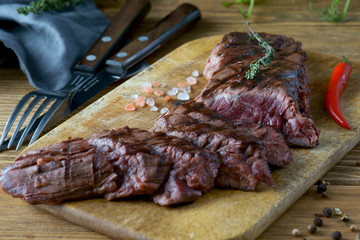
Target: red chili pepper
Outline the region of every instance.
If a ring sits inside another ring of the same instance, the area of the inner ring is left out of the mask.
[[[352,66],[350,62],[343,56],[344,61],[337,65],[334,69],[330,78],[325,95],[325,105],[328,112],[338,125],[349,130],[351,129],[349,125],[343,116],[341,112],[340,105],[340,98],[348,80],[351,74]]]

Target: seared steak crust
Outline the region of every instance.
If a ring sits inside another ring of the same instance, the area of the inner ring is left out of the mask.
[[[268,126],[260,126],[256,124],[237,124],[227,119],[222,115],[217,112],[207,108],[201,103],[191,101],[175,108],[170,114],[160,117],[155,123],[151,131],[157,132],[161,131],[173,136],[186,139],[188,141],[202,148],[218,152],[221,157],[221,163],[216,181],[216,185],[222,187],[230,187],[245,190],[254,190],[259,180],[263,181],[269,185],[273,183],[270,171],[267,163],[278,166],[283,166],[292,161],[291,153],[281,134],[275,128]]]
[[[233,122],[229,120],[217,112],[206,107],[201,102],[190,101],[189,102],[182,104],[177,107],[169,114],[158,118],[154,125],[150,130],[154,132],[164,132],[166,133],[174,131],[174,129],[180,129],[186,126],[189,126],[204,123],[211,125],[211,130],[215,129],[214,127],[218,127],[217,129],[236,129],[234,135],[237,131],[238,137],[241,135],[250,136],[257,139],[260,144],[264,145],[265,149],[265,159],[269,164],[277,166],[284,166],[292,161],[291,153],[281,133],[273,127],[263,125]],[[195,139],[190,141],[197,145]],[[208,134],[212,131],[209,129]]]
[[[143,130],[124,127],[123,128],[100,132],[86,140],[81,138],[71,139],[45,147],[18,157],[14,163],[4,170],[0,179],[2,188],[12,196],[22,198],[30,203],[59,203],[63,201],[102,196],[109,200],[135,195],[150,195],[157,204],[164,205],[170,205],[185,202],[194,201],[213,187],[220,163],[218,154],[211,151],[201,149],[182,139],[166,135],[162,133],[153,133]]]
[[[290,38],[278,35],[260,34],[263,38],[271,43],[276,52],[271,68],[261,68],[259,73],[251,80],[245,78],[245,73],[249,68],[251,62],[264,54],[255,41],[248,40],[247,33],[231,33],[224,36],[221,42],[215,47],[210,56],[204,71],[204,75],[209,81],[201,94],[197,97],[197,101],[218,112],[231,120],[243,123],[256,123],[262,125],[276,126],[283,134],[288,144],[306,147],[312,147],[318,144],[319,131],[315,126],[310,113],[310,99],[309,80],[307,74],[307,69],[304,63],[306,56],[299,43]]]
[[[91,145],[84,139],[76,138],[48,146],[38,150],[30,152],[17,158],[14,163],[4,169],[0,178],[1,186],[4,191],[15,197],[23,198],[27,202],[35,204],[40,203],[50,203],[55,204],[67,200],[73,200],[99,196],[103,196],[105,193],[113,191],[117,189],[116,180],[117,176],[114,172],[110,164],[105,160],[104,155]]]
[[[119,176],[118,183],[119,187],[117,191],[105,195],[106,199],[110,200],[131,195],[146,194],[151,194],[155,202],[161,205],[169,205],[184,202],[192,201],[198,198],[213,187],[215,178],[217,174],[220,162],[217,154],[206,150],[203,150],[182,139],[174,137],[168,136],[162,133],[153,133],[143,130],[124,127],[119,129],[108,131],[103,131],[89,139],[89,142],[94,145],[108,156],[107,160],[114,166],[114,170]]]

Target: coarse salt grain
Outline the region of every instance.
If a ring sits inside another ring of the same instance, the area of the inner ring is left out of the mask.
[[[162,108],[160,111],[161,114],[168,114],[169,113],[169,109],[167,108]]]
[[[142,96],[139,96],[139,97],[135,99],[135,105],[139,107],[144,107],[146,103],[145,100],[146,102],[146,97]]]
[[[179,89],[179,90],[186,93],[190,93],[191,91],[191,87],[189,86],[184,86],[180,88]]]
[[[155,81],[153,83],[154,88],[155,87],[160,87],[161,84],[159,82]]]
[[[182,82],[178,82],[177,86],[180,88],[184,86],[185,86],[189,85],[187,81],[180,81]]]
[[[141,85],[142,88],[148,87],[152,87],[152,84],[149,82],[145,82],[141,83]]]
[[[126,111],[135,111],[136,109],[134,105],[135,104],[130,103],[126,105],[125,108]]]
[[[167,95],[172,96],[176,95],[176,94],[173,90],[169,90],[167,93]]]
[[[162,90],[158,89],[157,88],[154,92],[155,95],[158,96],[162,96],[164,93]]]
[[[199,72],[196,70],[192,72],[192,76],[197,77],[199,77]]]
[[[188,77],[187,76],[186,80],[189,86],[190,85],[195,85],[197,82],[196,78],[192,76]]]
[[[175,96],[178,92],[178,88],[174,87],[176,88],[173,88],[167,92],[167,95],[171,96]]]
[[[178,99],[181,100],[189,100],[190,98],[189,94],[184,92],[180,92],[177,96]]]
[[[147,98],[146,100],[146,104],[150,106],[154,106],[155,104],[155,103],[154,99],[150,98]]]
[[[154,92],[153,88],[151,86],[148,86],[144,87],[143,91],[146,93],[151,94]]]
[[[154,106],[153,105],[150,109],[150,111],[158,111],[158,107]]]
[[[172,99],[171,98],[170,96],[166,96],[165,98],[164,96],[164,101],[167,102],[168,102]]]
[[[138,95],[136,94],[131,94],[131,98],[133,99],[137,99],[138,97]]]

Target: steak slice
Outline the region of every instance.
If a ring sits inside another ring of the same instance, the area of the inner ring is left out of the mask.
[[[195,124],[204,123],[210,124],[212,128],[217,127],[225,129],[236,129],[239,133],[237,134],[245,134],[245,138],[250,135],[254,138],[258,139],[258,143],[264,145],[265,151],[265,159],[269,164],[282,167],[291,162],[292,160],[291,152],[282,135],[278,130],[273,127],[269,126],[254,124],[247,124],[249,123],[242,124],[235,122],[229,120],[217,112],[205,107],[201,102],[190,101],[189,102],[182,104],[177,107],[169,114],[158,118],[150,131],[157,132],[171,132],[174,128],[178,128],[186,126],[190,126]]]
[[[259,180],[271,185],[273,184],[271,174],[267,162],[277,166],[283,166],[292,161],[290,150],[280,133],[272,127],[268,126],[261,126],[254,124],[237,124],[227,119],[222,115],[206,107],[201,103],[191,101],[178,106],[170,114],[162,116],[157,120],[151,130],[155,132],[159,131],[188,140],[195,145],[209,150],[218,152],[221,157],[221,163],[216,181],[216,185],[222,187],[230,187],[245,190],[254,190]]]
[[[263,38],[271,44],[276,52],[271,67],[261,69],[254,79],[250,80],[245,78],[245,74],[249,67],[251,62],[264,55],[263,51],[256,41],[249,40],[246,33],[231,33],[224,36],[222,40],[213,50],[204,69],[204,75],[209,81],[195,101],[202,102],[206,106],[231,120],[242,123],[254,123],[273,126],[280,130],[288,144],[297,146],[312,147],[318,144],[319,132],[312,119],[309,106],[310,97],[309,80],[307,74],[307,69],[304,63],[306,57],[300,43],[280,35],[260,34]]]
[[[193,201],[212,188],[217,175],[220,162],[218,154],[210,151],[201,149],[182,139],[161,133],[153,133],[139,129],[123,128],[102,131],[86,140],[81,138],[71,139],[45,147],[18,157],[14,163],[4,170],[0,180],[2,189],[14,197],[20,197],[30,203],[59,203],[66,200],[71,200],[102,196],[109,200],[135,195],[150,195],[157,204],[168,205]]]
[[[119,129],[108,131],[103,131],[89,139],[89,142],[97,147],[102,152],[106,153],[107,159],[113,166],[115,171],[119,176],[118,183],[119,187],[117,191],[105,195],[106,199],[110,200],[131,195],[146,194],[151,194],[154,201],[161,205],[169,205],[197,200],[204,193],[210,190],[213,186],[218,171],[219,163],[219,158],[215,153],[198,148],[186,141],[175,137],[168,136],[162,133],[153,133],[143,130],[124,127]]]
[[[222,187],[229,187],[244,190],[255,190],[258,180],[260,180],[271,186],[274,185],[269,167],[264,157],[265,151],[258,139],[247,133],[243,133],[233,128],[218,127],[205,123],[199,123],[193,125],[176,127],[167,132],[168,135],[174,136],[185,139],[202,148],[209,150],[218,152],[221,157],[221,164],[219,170],[219,174],[216,179],[216,185]]]
[[[4,169],[0,178],[1,186],[4,191],[15,197],[21,198],[28,202],[33,204],[44,203],[49,203],[56,204],[66,200],[74,200],[100,196],[117,189],[116,182],[117,175],[113,171],[112,167],[105,159],[103,155],[92,146],[84,139],[77,138],[72,139],[45,147],[18,157],[13,164]]]
[[[107,193],[104,197],[108,200],[113,200],[118,198],[127,197],[131,195],[139,195],[152,194],[157,191],[160,186],[167,178],[169,174],[171,166],[171,162],[169,158],[154,154],[153,154],[151,146],[144,144],[144,141],[151,136],[148,132],[126,127],[112,130],[104,130],[94,135],[88,139],[89,143],[97,148],[104,155],[106,160],[112,165],[114,172],[118,175],[117,182],[118,187],[115,191]]]

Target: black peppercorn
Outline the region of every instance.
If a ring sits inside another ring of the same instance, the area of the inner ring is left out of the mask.
[[[323,222],[321,218],[316,217],[314,220],[314,225],[319,227],[323,226]]]
[[[343,215],[341,218],[342,221],[344,222],[348,222],[349,221],[349,217],[347,215]]]
[[[324,207],[323,213],[325,217],[331,217],[333,212],[332,211],[331,209],[326,207],[325,209]]]
[[[337,231],[336,231],[332,233],[332,239],[335,240],[342,240],[342,236],[341,232]]]
[[[326,184],[322,183],[320,183],[317,187],[317,192],[320,193],[326,192],[327,188]]]
[[[313,224],[310,225],[309,224],[307,228],[310,234],[315,234],[317,230],[317,227]]]

